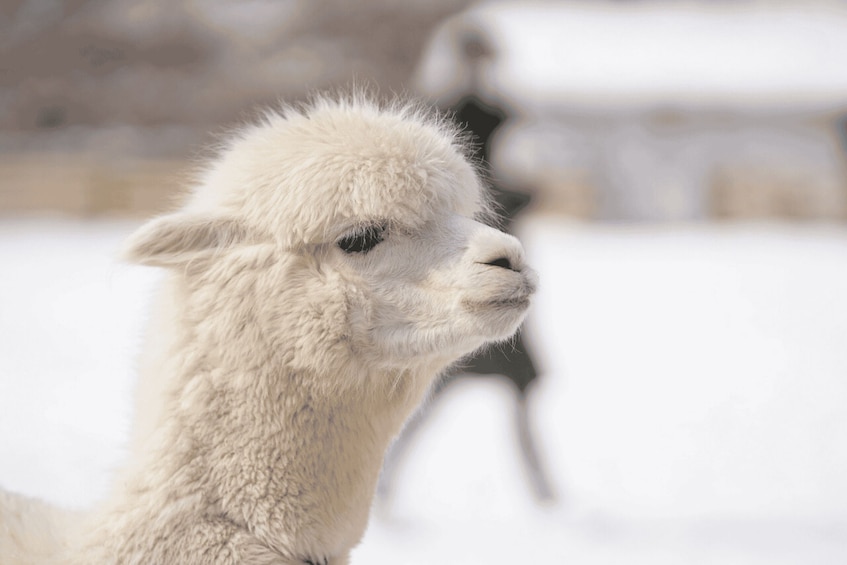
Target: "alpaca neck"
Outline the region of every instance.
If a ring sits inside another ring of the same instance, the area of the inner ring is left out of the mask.
[[[174,419],[180,424],[167,435],[179,440],[180,449],[174,451],[174,444],[163,445],[156,458],[171,457],[174,475],[188,477],[192,489],[200,488],[204,499],[216,501],[214,511],[258,534],[264,543],[283,554],[306,555],[340,552],[356,544],[363,534],[385,450],[405,417],[396,406],[374,402],[366,403],[360,398],[340,398],[321,395],[301,381],[312,381],[315,375],[296,376],[284,372],[234,375],[215,371],[196,376],[182,395],[182,405]],[[178,481],[165,486],[169,489],[180,489]],[[229,387],[232,378],[242,382]]]
[[[187,493],[215,507],[196,509],[226,516],[229,520],[259,534],[263,542],[283,554],[310,555],[342,550],[356,544],[363,533],[386,447],[425,393],[436,369],[398,374],[369,374],[352,366],[344,368],[346,381],[360,383],[343,392],[320,385],[338,377],[297,371],[271,363],[247,369],[226,360],[233,358],[219,345],[202,344],[189,332],[169,336],[171,342],[163,349],[165,362],[151,365],[159,370],[147,385],[137,417],[138,430],[135,436],[136,464],[130,471],[139,490],[170,501]],[[164,475],[148,473],[150,466],[166,470]]]

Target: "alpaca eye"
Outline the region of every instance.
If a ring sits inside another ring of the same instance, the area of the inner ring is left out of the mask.
[[[364,227],[349,235],[343,237],[337,241],[338,247],[347,254],[358,253],[367,253],[384,240],[386,227],[385,225],[375,224]]]

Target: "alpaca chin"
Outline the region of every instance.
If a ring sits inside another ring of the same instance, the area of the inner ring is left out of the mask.
[[[479,318],[480,324],[487,329],[486,339],[498,341],[508,338],[513,335],[525,318],[530,305],[530,296],[520,298],[498,299],[480,303],[467,303],[467,308]]]
[[[525,318],[537,287],[538,278],[536,272],[528,267],[523,266],[520,271],[503,272],[502,268],[487,274],[491,279],[487,284],[483,284],[463,298],[462,305],[468,314],[476,318],[486,338],[495,341],[506,339],[513,335]]]

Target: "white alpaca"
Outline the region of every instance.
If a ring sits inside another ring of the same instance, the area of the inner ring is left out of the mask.
[[[183,210],[150,221],[130,239],[127,256],[137,262],[171,269],[152,334],[158,351],[141,376],[132,459],[109,500],[56,544],[54,562],[81,565],[118,564],[344,564],[363,534],[384,450],[444,367],[487,342],[509,338],[523,319],[536,283],[517,240],[476,221],[487,210],[480,181],[463,155],[460,139],[450,127],[409,106],[382,107],[359,98],[337,101],[323,98],[305,109],[274,113],[235,137],[201,178]],[[53,547],[46,524],[40,538],[17,523],[7,523],[4,563],[45,563],[44,547]],[[0,516],[7,521],[18,520],[13,500],[6,494]],[[40,555],[24,546],[41,545]]]

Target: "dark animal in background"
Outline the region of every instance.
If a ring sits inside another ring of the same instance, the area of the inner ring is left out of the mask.
[[[433,386],[429,401],[408,423],[387,454],[377,492],[385,503],[390,500],[399,463],[432,407],[438,402],[443,392],[451,383],[464,378],[486,376],[505,378],[513,385],[515,404],[514,421],[523,461],[535,496],[542,501],[553,500],[554,492],[541,460],[530,422],[528,395],[539,373],[520,330],[508,343],[482,350],[465,360]],[[480,65],[483,60],[492,56],[493,52],[487,40],[476,32],[470,32],[463,38],[463,51],[471,72],[471,92],[461,98],[450,110],[456,122],[471,135],[474,159],[489,179],[488,187],[501,221],[499,227],[508,233],[516,216],[529,204],[531,197],[528,193],[506,189],[494,181],[490,165],[491,141],[497,130],[509,117],[505,110],[483,99],[475,93],[480,90]]]

